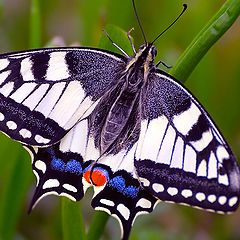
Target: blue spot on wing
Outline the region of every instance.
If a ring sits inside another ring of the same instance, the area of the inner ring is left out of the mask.
[[[119,176],[112,178],[109,182],[109,186],[114,188],[119,192],[123,192],[125,187],[125,181],[123,177]]]
[[[54,171],[55,170],[63,172],[68,172],[73,173],[77,175],[81,175],[82,173],[82,168],[81,163],[76,160],[70,160],[65,164],[61,159],[57,158],[53,158],[51,162],[51,167]]]
[[[62,160],[57,158],[53,158],[51,162],[51,165],[52,169],[59,171],[64,171],[65,165],[65,164]]]
[[[71,160],[66,163],[65,171],[68,172],[74,173],[79,175],[82,174],[82,167],[80,163],[78,161],[74,160]]]
[[[125,179],[121,176],[117,176],[113,178],[112,178],[108,183],[109,186],[115,189],[119,192],[120,192],[126,196],[129,197],[133,198],[137,197],[139,190],[139,188],[131,185],[127,187],[126,186]]]
[[[138,188],[133,186],[128,186],[130,187],[125,188],[123,192],[124,195],[129,196],[132,198],[136,198],[138,194],[139,190]]]

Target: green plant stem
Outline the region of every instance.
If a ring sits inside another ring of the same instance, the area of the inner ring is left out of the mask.
[[[88,240],[96,240],[100,239],[100,238],[104,231],[105,227],[106,224],[109,218],[109,215],[106,213],[101,211],[97,211],[94,215],[88,232],[87,237]]]
[[[180,57],[177,62],[174,66],[169,73],[174,76],[180,81],[185,82],[186,80],[200,61],[207,52],[222,35],[229,29],[240,14],[240,0],[227,0],[224,4],[220,9],[212,18],[207,24],[199,33]]]
[[[73,202],[70,200],[66,198],[61,198],[62,220],[63,240],[77,240],[82,239],[80,240],[85,240],[86,238],[84,223],[82,212],[81,205],[78,201],[78,203]]]
[[[39,0],[33,0],[31,1],[30,18],[30,30],[29,43],[29,47],[32,48],[37,48],[41,47],[41,26],[40,9],[40,4]]]

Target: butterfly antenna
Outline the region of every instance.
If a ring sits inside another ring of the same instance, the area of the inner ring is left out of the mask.
[[[152,44],[161,36],[170,28],[174,25],[183,14],[186,10],[187,8],[187,4],[183,4],[183,9],[177,18],[163,31],[152,41]]]
[[[136,1],[132,0],[132,2],[135,14],[136,18],[137,18],[138,24],[141,30],[143,38],[144,38],[145,44],[147,44],[146,36],[145,36],[143,28],[139,18],[135,4],[135,2]]]

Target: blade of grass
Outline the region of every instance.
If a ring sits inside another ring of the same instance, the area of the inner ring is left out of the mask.
[[[8,150],[7,155],[0,157],[3,158],[7,161],[11,161],[12,166],[9,168],[10,173],[4,180],[4,186],[1,199],[0,206],[0,239],[8,240],[13,239],[16,229],[17,222],[18,222],[22,207],[27,197],[27,191],[31,183],[32,175],[30,168],[30,163],[25,159],[29,158],[20,145],[12,142],[6,146]],[[15,145],[13,148],[14,143]]]
[[[174,76],[181,81],[185,82],[196,66],[204,56],[207,52],[214,44],[232,25],[238,17],[240,13],[240,0],[227,0],[217,13],[213,17],[194,39],[184,52],[180,57],[174,66],[169,72],[170,74]]]
[[[29,43],[29,47],[32,48],[37,48],[41,46],[41,26],[40,9],[40,1],[38,0],[33,0],[31,1],[30,18],[30,30]]]
[[[96,211],[94,214],[87,236],[87,239],[90,240],[95,240],[100,239],[103,233],[107,222],[109,218],[109,215],[107,213],[100,211]]]
[[[62,222],[63,240],[79,240],[79,239],[83,240],[87,239],[86,236],[85,231],[84,222],[82,214],[81,204],[79,203],[72,202],[72,201],[66,198],[62,198],[61,201],[62,218]]]

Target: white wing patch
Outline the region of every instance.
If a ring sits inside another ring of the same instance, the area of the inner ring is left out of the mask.
[[[46,75],[46,80],[55,81],[69,78],[71,76],[68,70],[68,66],[65,59],[66,55],[67,52],[62,51],[60,52],[54,52],[50,53],[50,59],[48,63],[48,67]]]
[[[164,138],[161,146],[160,147],[158,157],[156,162],[160,163],[167,164],[169,165],[171,160],[172,155],[168,153],[171,153],[173,149],[176,135],[176,133],[172,126],[168,126],[166,134],[165,133]]]
[[[187,134],[194,124],[197,123],[198,119],[201,114],[201,112],[196,105],[192,102],[192,103],[189,109],[185,111],[178,115],[174,116],[173,121],[174,126],[176,127],[178,131],[184,135],[188,135]]]
[[[45,96],[44,93],[42,96],[44,96],[43,98],[36,107],[35,110],[40,112],[46,117],[48,117],[55,105],[59,98],[63,92],[64,88],[65,88],[66,84],[65,82],[58,82],[60,83],[55,83],[48,91]],[[47,84],[45,84],[45,86],[50,86]]]
[[[84,98],[84,92],[79,81],[73,81],[68,84],[68,85],[64,93],[54,107],[49,116],[49,118],[50,118],[56,121],[63,128],[68,121],[71,117],[72,117],[79,107],[81,103]]]
[[[0,88],[0,92],[6,97],[8,97],[13,90],[14,88],[14,82],[9,82],[7,83]]]
[[[1,73],[0,74],[0,84],[2,84],[10,74],[11,72],[12,71],[8,70],[6,71],[5,71]]]
[[[24,81],[33,81],[35,78],[32,71],[32,67],[33,63],[31,59],[30,58],[29,56],[28,58],[26,58],[21,61],[21,65],[20,72]]]
[[[48,88],[48,85],[46,84],[41,85],[37,88],[36,89],[37,85],[37,84],[33,83],[35,84],[35,90],[23,101],[23,105],[27,106],[30,110],[34,110],[39,103],[43,97]]]
[[[183,167],[184,171],[189,172],[196,173],[196,159],[197,155],[195,151],[194,152],[193,148],[188,145],[185,148],[184,163]]]
[[[178,137],[176,142],[174,146],[173,146],[174,148],[171,162],[170,166],[171,168],[175,168],[182,169],[183,167],[183,155],[184,147],[184,143],[181,137]]]
[[[8,59],[4,58],[5,59],[0,59],[0,71],[4,70],[9,64],[10,63]]]

